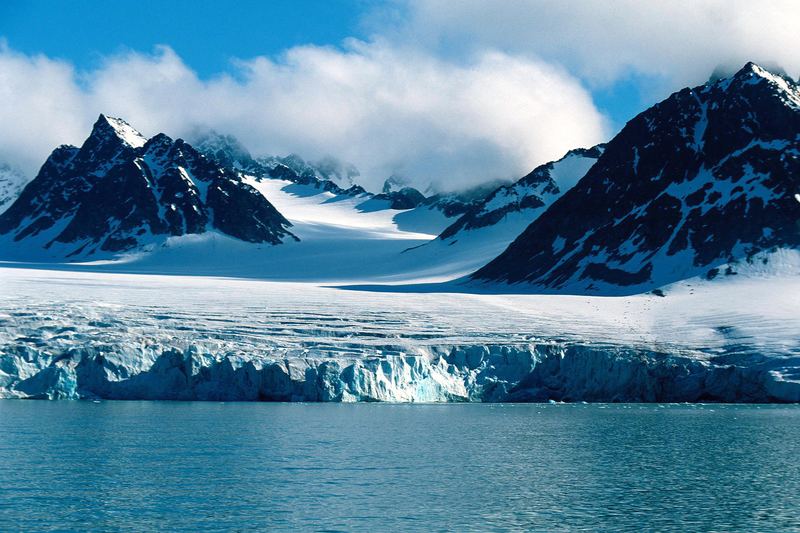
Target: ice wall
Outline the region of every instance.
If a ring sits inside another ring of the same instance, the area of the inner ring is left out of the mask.
[[[702,360],[690,355],[676,355],[610,346],[546,344],[442,346],[429,347],[425,353],[346,358],[307,357],[266,359],[249,357],[246,353],[210,353],[198,348],[140,347],[74,348],[56,356],[28,347],[11,348],[0,356],[0,396],[9,398],[254,401],[333,401],[438,402],[463,401],[503,402],[510,401],[587,401],[676,402],[709,401],[740,402],[800,402],[800,377],[792,373],[800,364],[800,358],[760,358],[754,355],[730,356]]]

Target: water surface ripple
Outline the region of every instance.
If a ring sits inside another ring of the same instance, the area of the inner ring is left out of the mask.
[[[234,530],[465,531],[522,529],[547,531],[604,530],[748,530],[771,531],[800,529],[800,410],[797,406],[507,405],[240,404],[147,402],[40,402],[0,401],[0,530],[163,531]]]

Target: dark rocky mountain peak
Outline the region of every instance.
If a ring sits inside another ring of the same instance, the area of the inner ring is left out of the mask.
[[[632,119],[611,142],[588,174],[537,218],[501,255],[473,275],[475,280],[527,284],[536,290],[604,293],[635,292],[711,271],[719,264],[750,257],[761,251],[800,245],[800,206],[794,196],[800,189],[800,87],[789,78],[749,62],[733,75],[697,87],[683,89]]]
[[[38,247],[58,256],[83,257],[124,252],[163,242],[168,237],[216,230],[233,237],[255,243],[279,244],[285,237],[293,237],[287,228],[291,225],[259,192],[242,180],[238,173],[207,158],[182,139],[174,140],[162,133],[147,140],[123,120],[100,115],[87,139],[80,148],[65,145],[54,150],[37,175],[24,189],[17,200],[0,218],[0,238],[9,243],[2,251],[13,255],[18,243],[27,250]]]
[[[421,205],[426,201],[426,197],[418,190],[412,187],[403,187],[398,190],[394,190],[390,192],[378,194],[373,198],[381,200],[389,200],[391,209],[403,210],[412,209]]]
[[[89,142],[98,141],[118,141],[132,148],[140,148],[147,142],[146,138],[125,121],[119,118],[110,117],[100,114],[87,141]]]

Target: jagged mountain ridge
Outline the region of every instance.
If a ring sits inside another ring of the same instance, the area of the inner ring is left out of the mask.
[[[290,154],[284,157],[261,158],[263,162],[268,164],[272,161],[290,168],[300,176],[308,179],[312,177],[322,182],[330,182],[345,190],[358,186],[357,180],[360,176],[359,170],[352,164],[343,162],[330,156],[311,162],[307,162],[297,154]]]
[[[37,175],[25,188],[11,207],[0,216],[0,234],[10,235],[15,242],[35,238],[45,249],[58,248],[68,257],[128,251],[144,245],[160,242],[168,237],[216,230],[248,242],[277,244],[292,236],[287,228],[291,225],[258,191],[242,181],[237,174],[209,160],[184,141],[159,134],[148,140],[123,120],[100,115],[89,136],[80,148],[65,145],[54,150]]]
[[[220,134],[212,130],[201,134],[193,144],[197,150],[224,167],[261,179],[267,178],[284,180],[303,185],[311,185],[318,189],[340,195],[358,196],[367,192],[352,180],[359,175],[357,169],[351,165],[341,163],[331,158],[322,161],[322,167],[307,162],[298,155],[292,154],[285,157],[271,156],[254,158],[249,151],[236,137],[226,134]]]
[[[397,176],[391,176],[385,181],[380,193],[372,194],[355,181],[361,176],[356,166],[328,157],[316,162],[308,162],[298,155],[253,157],[249,151],[236,137],[211,130],[199,135],[194,145],[199,151],[219,164],[259,179],[280,179],[303,185],[310,185],[320,190],[339,195],[362,196],[388,202],[388,209],[407,210],[422,206],[441,211],[447,217],[454,217],[467,211],[494,188],[482,186],[459,192],[424,194]]]
[[[463,273],[473,272],[497,256],[534,220],[544,212],[547,207],[579,180],[596,161],[603,149],[602,144],[588,149],[581,148],[572,150],[558,160],[540,165],[516,182],[488,187],[472,198],[470,203],[461,205],[460,216],[447,227],[442,230],[436,238],[423,245],[405,252],[420,262],[446,262],[464,267]]]
[[[605,152],[577,185],[552,204],[502,254],[471,276],[477,282],[524,283],[534,290],[580,292],[636,292],[705,272],[715,276],[714,266],[766,250],[800,245],[800,205],[795,196],[800,189],[800,89],[794,81],[749,63],[733,76],[679,91],[631,120],[607,146]]]
[[[580,148],[571,150],[559,160],[546,163],[537,167],[524,177],[513,183],[499,187],[486,196],[482,201],[478,202],[456,221],[442,232],[440,238],[445,240],[455,238],[460,232],[478,229],[499,223],[511,213],[531,211],[530,221],[577,182],[602,154],[605,145],[598,145],[591,148]]]

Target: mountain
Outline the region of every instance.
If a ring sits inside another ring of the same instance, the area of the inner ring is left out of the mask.
[[[760,252],[800,245],[800,205],[797,194],[800,189],[800,88],[793,80],[749,63],[731,77],[713,80],[703,86],[683,89],[632,119],[612,141],[584,177],[537,218],[503,253],[471,276],[478,282],[524,284],[532,290],[578,292],[633,293],[703,273],[714,277],[718,265],[751,257]]]
[[[588,149],[581,148],[572,150],[559,160],[538,166],[528,174],[514,183],[476,189],[474,193],[464,192],[449,206],[447,195],[439,198],[439,209],[453,208],[451,213],[459,217],[442,231],[437,238],[416,248],[407,250],[405,254],[414,257],[418,263],[449,263],[453,266],[452,271],[473,272],[499,255],[532,221],[545,212],[546,208],[576,183],[598,159],[604,148],[602,144]]]
[[[407,181],[400,177],[393,175],[385,181],[380,194],[374,196],[378,199],[387,200],[393,209],[411,209],[419,207],[438,210],[443,213],[446,217],[451,218],[461,215],[483,200],[497,186],[492,183],[484,184],[463,190],[443,193],[434,191],[433,187],[428,187],[425,193],[409,185]]]
[[[516,182],[497,188],[470,209],[454,223],[443,231],[439,238],[445,240],[456,239],[465,233],[501,223],[507,220],[511,214],[524,213],[524,217],[529,223],[559,197],[577,183],[602,154],[605,145],[600,145],[587,149],[580,148],[572,150],[559,160],[541,165]]]
[[[348,189],[357,184],[356,180],[360,177],[360,173],[354,165],[340,161],[337,159],[329,156],[313,162],[306,162],[303,158],[296,154],[291,154],[282,158],[274,158],[277,162],[290,168],[300,176],[308,177],[312,177],[322,182],[331,182],[343,189]]]
[[[376,199],[385,200],[389,202],[392,209],[412,209],[417,207],[426,201],[426,196],[417,189],[408,185],[406,181],[397,176],[390,176],[384,183],[380,194],[374,196]]]
[[[285,157],[271,156],[257,158],[256,163],[263,169],[253,175],[291,181],[303,185],[311,185],[318,189],[339,195],[358,196],[366,193],[365,189],[359,185],[352,182],[352,175],[345,180],[339,176],[322,170],[308,163],[295,153]],[[359,175],[356,170],[354,176]]]
[[[466,191],[446,193],[434,193],[428,196],[411,186],[401,177],[394,175],[386,180],[379,195],[369,193],[355,181],[361,174],[354,166],[329,157],[313,163],[306,162],[300,155],[292,154],[285,157],[271,156],[254,158],[250,153],[234,136],[209,131],[197,137],[193,145],[202,153],[219,164],[260,179],[268,178],[288,181],[302,185],[310,185],[322,191],[330,192],[336,195],[363,196],[386,202],[385,209],[408,210],[420,207],[438,210],[447,218],[452,218],[465,212],[494,188],[480,185]]]
[[[231,135],[220,134],[213,130],[208,130],[190,140],[193,147],[208,158],[227,168],[254,173],[262,170],[245,146],[241,144],[237,138]]]
[[[17,198],[27,182],[25,175],[10,166],[6,164],[0,163],[0,213],[6,210],[13,202]]]
[[[507,183],[505,180],[493,180],[469,188],[451,192],[437,192],[429,187],[424,194],[429,194],[422,205],[431,205],[442,211],[448,217],[454,217],[462,215],[484,202],[486,198],[498,188]]]
[[[254,158],[248,150],[232,135],[220,134],[212,130],[199,135],[192,143],[199,152],[221,165],[247,175],[255,176],[260,179],[267,178],[284,180],[303,185],[310,185],[320,190],[342,195],[357,196],[367,192],[354,182],[354,178],[359,176],[359,172],[353,166],[331,158],[326,158],[316,164],[308,163],[298,155],[294,154],[285,157],[273,156]]]
[[[148,140],[123,120],[100,115],[91,133],[81,147],[62,146],[54,150],[37,175],[25,188],[11,207],[0,216],[0,233],[15,242],[22,241],[50,251],[55,255],[71,257],[128,251],[147,245],[163,242],[167,237],[216,231],[248,242],[278,244],[291,235],[287,228],[291,225],[259,192],[240,178],[238,174],[206,158],[184,141],[159,134]]]

